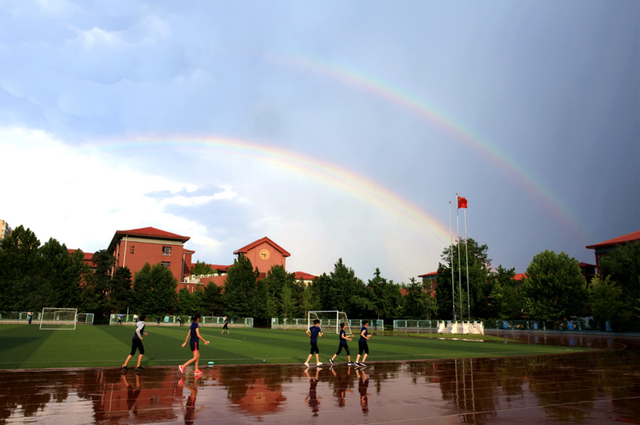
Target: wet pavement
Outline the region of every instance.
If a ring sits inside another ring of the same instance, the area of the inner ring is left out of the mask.
[[[306,369],[303,365],[216,366],[203,369],[205,375],[197,379],[190,369],[182,379],[176,368],[150,367],[139,373],[131,371],[123,375],[118,368],[0,371],[0,424],[44,423],[49,424],[141,424],[157,423],[215,424],[276,423],[309,424],[401,423],[406,424],[510,424],[569,423],[573,424],[640,423],[640,338],[611,335],[581,335],[538,333],[510,333],[509,337],[523,339],[528,343],[592,347],[599,351],[577,354],[524,357],[398,362],[375,362],[375,351],[366,369],[349,368],[343,363],[328,367]]]

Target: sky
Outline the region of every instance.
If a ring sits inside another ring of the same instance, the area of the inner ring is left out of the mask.
[[[400,1],[131,1],[0,0],[0,165],[2,172],[1,220],[30,228],[43,244],[51,238],[88,253],[107,248],[116,231],[150,226],[192,238],[184,246],[195,251],[194,261],[232,265],[234,251],[266,236],[290,253],[286,270],[319,274],[331,272],[339,258],[366,282],[379,268],[382,276],[401,284],[437,269],[443,251],[459,233],[487,245],[492,264],[524,272],[535,255],[547,249],[593,264],[595,255],[586,246],[639,230],[640,168],[640,3],[634,0]],[[456,194],[467,199],[469,208],[457,210]]]

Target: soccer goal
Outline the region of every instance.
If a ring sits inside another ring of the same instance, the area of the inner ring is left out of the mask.
[[[44,307],[42,311],[39,329],[42,330],[75,330],[77,322],[77,309],[73,308],[48,308]]]
[[[336,331],[334,332],[339,335],[340,329],[340,324],[345,322],[345,330],[347,334],[352,334],[349,320],[346,313],[336,310],[331,310],[327,311],[308,311],[308,326],[311,327],[316,319],[320,320],[320,326],[326,330]]]

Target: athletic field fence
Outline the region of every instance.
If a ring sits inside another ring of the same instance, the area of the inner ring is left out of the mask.
[[[12,312],[0,311],[0,324],[28,324],[28,311],[13,311]],[[76,320],[76,325],[94,325],[94,313],[77,313]],[[32,324],[38,324],[41,319],[41,311],[35,312],[34,310],[32,318]]]
[[[192,316],[186,315],[147,315],[145,321],[145,325],[156,326],[189,326],[192,320]],[[111,314],[109,318],[109,325],[134,325],[137,321],[138,316],[134,314]],[[224,316],[202,316],[199,325],[203,327],[222,327],[224,323]],[[229,327],[237,327],[253,328],[254,320],[252,317],[242,317],[240,318],[229,318]]]

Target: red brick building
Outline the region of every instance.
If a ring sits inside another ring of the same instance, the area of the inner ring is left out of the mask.
[[[640,231],[637,231],[621,236],[599,243],[587,246],[585,247],[588,249],[594,249],[595,253],[596,265],[598,274],[600,274],[600,261],[603,256],[607,255],[607,253],[616,247],[623,244],[640,240]]]
[[[120,230],[116,232],[108,248],[108,252],[115,257],[115,267],[128,267],[133,276],[147,263],[153,266],[159,263],[171,270],[178,282],[182,282],[185,276],[190,273],[193,251],[184,248],[184,243],[188,241],[191,237],[179,235],[150,227],[130,230]]]

